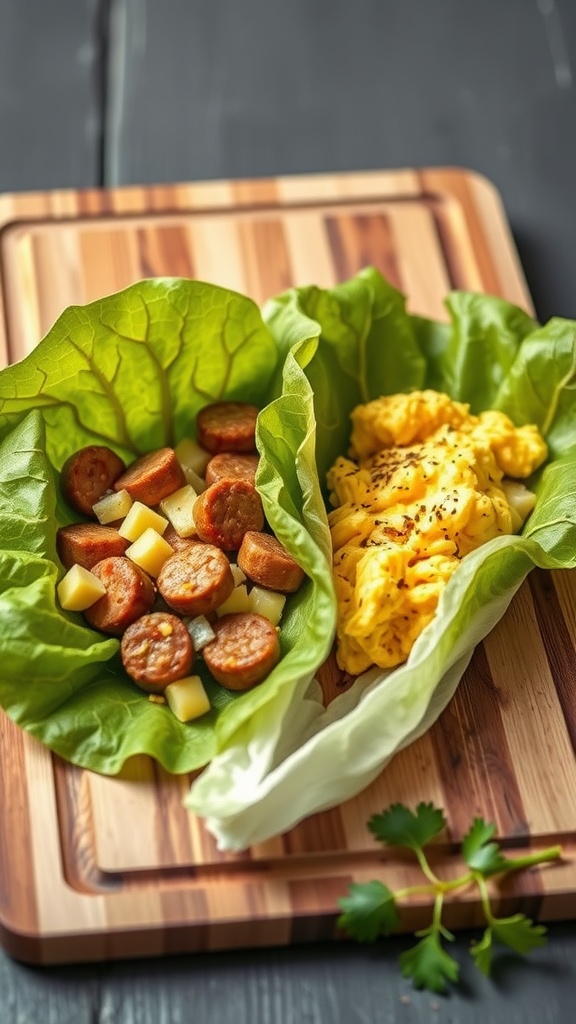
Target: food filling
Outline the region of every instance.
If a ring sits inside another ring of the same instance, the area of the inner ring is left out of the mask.
[[[157,703],[165,703],[184,722],[204,714],[211,708],[199,676],[189,674],[198,654],[216,682],[230,690],[246,690],[264,680],[280,659],[279,625],[287,595],[298,590],[306,574],[266,526],[262,504],[254,482],[258,459],[255,442],[257,408],[243,402],[213,402],[199,412],[196,425],[199,442],[186,437],[175,448],[163,448],[143,455],[127,467],[113,451],[103,446],[89,446],[73,453],[63,467],[61,477],[64,496],[75,511],[92,520],[60,527],[57,534],[57,549],[66,573],[56,588],[62,609],[82,612],[91,627],[121,639],[121,659],[127,675]]]
[[[438,392],[427,390],[378,398],[353,410],[350,456],[337,458],[327,476],[332,510],[329,515],[333,552],[333,569],[338,607],[337,659],[341,669],[356,675],[374,665],[390,669],[406,660],[417,637],[434,616],[442,590],[465,555],[497,536],[519,532],[536,498],[519,480],[529,477],[547,458],[547,446],[534,425],[516,427],[508,417],[495,409],[472,416],[468,406]]]

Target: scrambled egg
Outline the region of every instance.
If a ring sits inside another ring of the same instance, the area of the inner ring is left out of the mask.
[[[494,410],[471,416],[467,405],[451,400],[447,395],[428,390],[379,398],[353,410],[350,458],[339,457],[327,475],[333,509],[329,516],[333,550],[333,567],[338,608],[337,657],[340,668],[357,675],[374,664],[387,669],[406,661],[414,642],[435,613],[441,591],[463,556],[498,535],[517,532],[535,502],[534,496],[523,486],[507,479],[528,477],[547,457],[547,446],[534,425],[516,427],[505,414]]]

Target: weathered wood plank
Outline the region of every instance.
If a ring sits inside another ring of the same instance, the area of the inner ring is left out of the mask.
[[[305,0],[217,0],[119,0],[114,6],[105,169],[106,184],[240,177],[375,168],[441,165],[467,166],[490,177],[502,195],[515,234],[539,317],[576,315],[572,268],[576,218],[573,183],[576,179],[576,138],[573,97],[576,26],[576,6],[569,0],[526,4],[525,0],[470,2],[415,0],[405,4],[368,0],[309,3]]]
[[[100,0],[3,0],[0,4],[0,192],[97,185],[100,179],[102,114],[101,97],[101,14],[108,6]]]
[[[290,1024],[295,1021],[336,1024],[405,1022],[409,1024],[438,1024],[451,1021],[466,1024],[517,1022],[524,1024],[564,1024],[572,1018],[575,976],[572,933],[567,925],[552,927],[548,945],[535,951],[526,963],[516,958],[504,958],[497,966],[494,981],[485,979],[473,968],[468,949],[472,934],[463,934],[449,950],[461,964],[462,985],[447,999],[416,991],[399,973],[397,957],[411,942],[407,938],[387,940],[372,948],[322,943],[285,950],[221,953],[198,957],[182,955],[155,961],[117,963],[99,966],[72,966],[47,970],[25,968],[0,954],[0,983],[5,1020],[19,1024],[113,1024],[178,1024],[193,1019],[208,1024]]]

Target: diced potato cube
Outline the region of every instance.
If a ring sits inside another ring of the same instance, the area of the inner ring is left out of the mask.
[[[132,505],[126,517],[120,527],[118,531],[122,537],[132,542],[136,541],[146,530],[152,528],[157,534],[162,535],[168,524],[168,520],[141,502],[135,501]]]
[[[199,676],[189,676],[171,683],[166,687],[164,694],[173,713],[181,722],[186,722],[201,716],[210,710],[210,703],[202,682]]]
[[[202,448],[195,440],[188,438],[183,438],[177,445],[175,449],[176,458],[184,470],[188,468],[192,469],[199,477],[203,477],[207,466],[212,456],[211,453]]]
[[[245,582],[247,577],[238,564],[230,562],[230,566],[231,570],[234,580],[234,585],[237,586]]]
[[[187,484],[164,499],[160,503],[160,508],[180,537],[186,538],[197,534],[193,514],[193,507],[198,495],[191,485]]]
[[[128,513],[133,503],[132,499],[127,490],[123,489],[117,492],[113,492],[106,494],[93,505],[93,511],[101,525],[105,525],[115,521],[123,519]]]
[[[256,585],[252,587],[249,596],[249,600],[250,606],[249,610],[266,618],[275,626],[279,624],[286,600],[286,595],[275,591],[268,590]]]
[[[159,573],[165,561],[174,553],[172,547],[160,534],[150,527],[143,532],[126,550],[125,555],[151,576],[156,577]]]
[[[204,646],[215,638],[215,633],[205,615],[198,615],[186,622],[186,626],[193,643],[194,651],[200,651]]]
[[[234,588],[231,594],[216,610],[218,616],[220,617],[226,614],[251,611],[249,596],[246,585],[240,584]]]
[[[107,592],[103,584],[91,571],[74,563],[57,586],[57,593],[60,604],[63,609],[73,611],[83,611],[93,604]]]
[[[196,473],[196,471],[190,467],[186,466],[182,466],[182,467],[187,483],[193,487],[197,494],[199,494],[206,489],[206,483],[204,479]]]

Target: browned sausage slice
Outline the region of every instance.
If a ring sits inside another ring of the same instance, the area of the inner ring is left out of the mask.
[[[196,422],[198,443],[209,452],[254,452],[256,422],[259,411],[257,407],[246,403],[229,401],[210,403],[199,411]]]
[[[249,531],[244,536],[237,558],[238,564],[244,573],[254,582],[264,587],[285,593],[290,593],[297,590],[303,581],[305,573],[276,537],[265,533]]]
[[[221,549],[212,545],[203,543],[195,543],[187,550],[172,555],[164,564],[157,578],[158,590],[168,605],[183,615],[205,615],[214,610],[228,598],[234,588],[234,580],[228,559]]]
[[[136,565],[125,557],[109,557],[95,564],[91,570],[102,582],[106,588],[106,593],[84,612],[85,618],[95,628],[119,637],[131,623],[141,616],[149,612],[153,605],[155,594],[154,587],[149,577]]]
[[[208,486],[222,479],[245,479],[254,485],[259,459],[259,455],[228,452],[224,452],[213,456],[207,466],[205,474],[205,481]]]
[[[61,471],[61,487],[66,500],[81,514],[94,518],[93,506],[113,485],[126,468],[124,462],[109,447],[92,445],[81,449],[69,457],[64,464]]]
[[[117,491],[125,489],[134,501],[139,501],[148,506],[155,506],[164,498],[186,484],[186,480],[183,471],[172,448],[166,447],[146,454],[137,459],[115,482],[114,487]]]
[[[171,523],[166,527],[162,536],[172,548],[175,552],[179,552],[189,550],[191,547],[200,543],[198,539],[193,536],[191,537],[182,537],[177,532]]]
[[[203,655],[206,665],[217,682],[230,690],[247,690],[265,678],[279,660],[280,650],[278,635],[274,626],[264,617],[251,613],[236,613],[223,616],[212,626],[217,636],[203,648]]]
[[[90,523],[82,523],[69,525],[58,529],[56,542],[59,556],[65,568],[69,569],[73,564],[78,564],[89,570],[98,562],[108,557],[123,556],[129,543],[125,538],[121,537],[117,530],[111,527]]]
[[[126,628],[121,643],[121,655],[123,664],[126,671],[139,687],[149,692],[161,692],[170,683],[187,675],[193,663],[194,650],[190,636],[183,622],[173,614],[156,612],[142,616]]]
[[[260,497],[254,486],[247,481],[223,479],[213,484],[200,494],[194,503],[193,510],[194,521],[200,539],[228,551],[238,550],[246,532],[251,530],[258,531],[264,528],[264,515]]]

